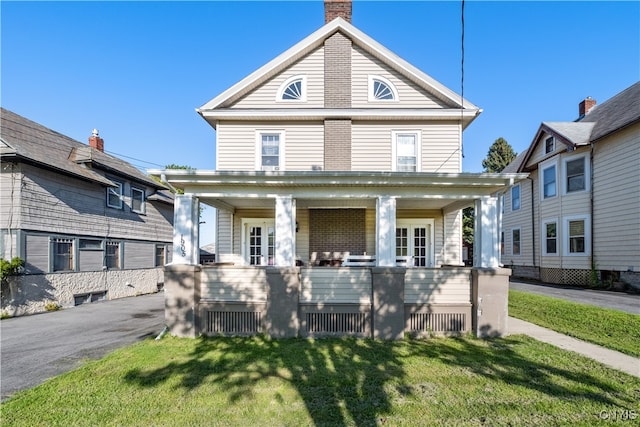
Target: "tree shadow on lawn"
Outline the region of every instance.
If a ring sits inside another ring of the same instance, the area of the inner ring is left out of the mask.
[[[505,338],[486,341],[462,338],[394,342],[365,339],[324,339],[318,340],[296,339],[273,340],[262,337],[247,338],[200,338],[189,360],[171,362],[160,368],[147,370],[133,369],[124,376],[127,382],[146,387],[154,387],[177,376],[181,379],[179,387],[192,390],[206,383],[219,383],[227,391],[229,402],[236,403],[255,394],[254,388],[261,379],[276,378],[289,382],[297,391],[315,425],[377,425],[392,411],[394,396],[419,394],[418,386],[403,366],[403,359],[413,356],[429,358],[468,370],[476,374],[516,386],[525,387],[559,399],[574,399],[618,407],[622,404],[635,402],[633,396],[620,397],[621,391],[597,378],[582,372],[548,365],[519,354],[512,348],[524,342],[516,338]]]

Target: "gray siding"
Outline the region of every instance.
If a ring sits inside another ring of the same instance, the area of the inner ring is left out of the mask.
[[[50,249],[49,237],[45,235],[25,235],[25,260],[26,264],[25,267],[26,272],[32,274],[49,272],[49,257]]]
[[[143,242],[124,242],[124,247],[123,268],[128,269],[151,268],[155,267],[155,243]]]

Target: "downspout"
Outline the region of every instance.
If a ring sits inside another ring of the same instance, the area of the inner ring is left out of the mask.
[[[527,180],[529,180],[531,185],[531,215],[532,237],[532,257],[533,267],[536,267],[536,249],[535,251],[536,240],[535,217],[534,185],[534,181],[531,177],[527,176]]]
[[[591,236],[590,240],[591,268],[595,270],[595,255],[594,250],[595,246],[594,242],[595,238],[594,227],[594,170],[593,166],[594,162],[594,152],[595,148],[593,140],[590,143],[590,165],[589,169],[590,177],[590,236]]]

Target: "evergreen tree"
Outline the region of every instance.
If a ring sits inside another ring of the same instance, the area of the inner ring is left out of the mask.
[[[511,162],[514,160],[517,155],[509,143],[501,137],[496,139],[489,149],[486,158],[481,162],[484,169],[484,172],[499,173]]]

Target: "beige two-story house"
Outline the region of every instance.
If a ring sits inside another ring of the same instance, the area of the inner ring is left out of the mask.
[[[86,145],[10,111],[2,108],[0,132],[0,257],[6,260],[18,257],[25,261],[24,274],[12,278],[2,286],[2,311],[6,316],[38,312],[54,306],[68,307],[84,303],[154,292],[163,284],[163,265],[171,259],[173,227],[173,196],[166,188],[130,164],[104,151],[105,143],[96,130]]]
[[[538,279],[549,283],[589,286],[601,281],[612,282],[620,281],[640,287],[640,159],[640,81],[601,104],[597,105],[594,99],[588,98],[579,103],[579,118],[572,122],[542,122],[528,150],[513,161],[505,170],[513,172],[526,172],[530,174],[528,179],[517,183],[505,193],[503,224],[503,252],[501,258],[504,265],[512,268],[517,276]]]
[[[262,330],[277,335],[349,334],[397,338],[404,332],[465,332],[472,329],[472,271],[462,263],[461,208],[475,204],[480,217],[476,267],[498,268],[497,200],[492,194],[514,182],[516,175],[462,173],[461,135],[482,110],[379,44],[351,24],[350,1],[326,1],[326,25],[196,110],[216,131],[216,171],[156,171],[152,172],[185,192],[177,199],[174,264],[194,264],[197,234],[195,213],[199,199],[217,208],[216,259],[221,265],[197,272],[197,292],[186,299],[195,301],[187,330],[208,333],[230,333]],[[390,327],[379,317],[381,298],[391,298],[395,317]],[[168,323],[184,326],[184,319],[171,318]],[[246,312],[251,312],[251,323],[242,323]],[[279,307],[287,299],[292,306]]]

